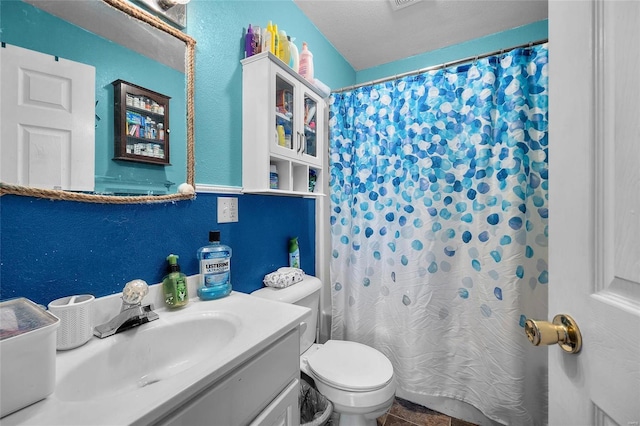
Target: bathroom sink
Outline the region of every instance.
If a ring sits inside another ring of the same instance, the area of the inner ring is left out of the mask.
[[[92,350],[80,362],[58,373],[55,395],[59,399],[65,401],[82,401],[93,400],[116,394],[123,394],[156,384],[169,378],[182,374],[193,367],[208,362],[237,336],[241,320],[228,312],[201,311],[182,315],[173,315],[169,321],[166,315],[161,314],[160,319],[102,340],[94,339],[89,343],[93,346],[85,349]]]
[[[161,284],[151,286],[145,301],[161,307],[153,310],[159,315],[158,319],[102,339],[95,337],[79,348],[56,352],[56,386],[53,394],[43,400],[2,418],[2,426],[103,426],[122,425],[141,426],[163,422],[195,401],[215,386],[225,386],[229,375],[242,370],[247,362],[262,356],[277,341],[293,331],[308,313],[308,309],[266,300],[236,292],[219,300],[203,301],[193,297],[185,308],[172,310],[162,307],[164,302]],[[118,313],[122,301],[119,293],[97,299],[94,303],[94,324],[102,324]],[[225,398],[218,400],[218,424],[238,424],[243,422],[225,421],[223,416],[233,408],[232,394],[223,393]],[[195,294],[199,276],[189,278],[189,293]]]

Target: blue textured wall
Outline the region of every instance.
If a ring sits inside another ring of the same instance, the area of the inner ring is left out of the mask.
[[[237,291],[250,292],[261,287],[264,275],[282,266],[288,266],[288,237],[299,236],[302,270],[315,275],[315,228],[314,223],[315,201],[310,199],[253,195],[233,195],[239,198],[239,222],[216,225],[217,194],[199,194],[195,201],[141,205],[108,205],[46,200],[17,196],[4,196],[0,198],[1,223],[0,232],[1,261],[0,276],[0,299],[23,296],[44,304],[56,298],[79,293],[90,293],[98,297],[119,292],[127,281],[139,277],[150,284],[159,283],[166,272],[166,256],[172,253],[179,255],[182,271],[188,275],[198,274],[197,249],[208,243],[208,230],[220,229],[222,243],[232,246],[233,254],[231,262],[232,286]]]

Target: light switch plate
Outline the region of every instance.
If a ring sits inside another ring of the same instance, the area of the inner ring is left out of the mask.
[[[217,210],[217,222],[220,223],[238,222],[238,199],[235,197],[218,197]]]

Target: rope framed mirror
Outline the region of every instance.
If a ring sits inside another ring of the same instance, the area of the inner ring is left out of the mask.
[[[167,40],[176,40],[178,45],[184,44],[185,103],[186,139],[185,137],[186,161],[185,182],[180,185],[176,193],[157,195],[129,195],[125,196],[95,193],[76,192],[56,189],[46,189],[0,182],[0,196],[7,195],[13,195],[28,196],[47,199],[109,204],[130,204],[153,203],[192,199],[195,195],[194,121],[195,111],[194,105],[195,77],[195,39],[168,24],[159,18],[133,5],[126,0],[100,0],[105,9],[111,9],[116,14],[122,13],[129,19],[135,20],[137,25],[141,24],[164,34]]]

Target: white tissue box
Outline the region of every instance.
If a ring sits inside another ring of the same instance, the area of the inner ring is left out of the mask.
[[[45,398],[53,392],[55,387],[56,343],[56,330],[59,325],[59,319],[26,298],[17,298],[0,302],[0,358],[2,362],[0,373],[0,418]]]

